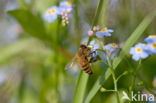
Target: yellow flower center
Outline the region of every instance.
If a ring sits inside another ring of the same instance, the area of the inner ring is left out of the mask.
[[[116,47],[118,45],[116,43],[112,43],[111,45],[112,47]]]
[[[140,48],[136,48],[136,52],[142,52],[142,49]]]
[[[51,14],[56,13],[56,9],[51,9],[53,10],[48,10],[48,14]]]
[[[70,6],[73,4],[71,2],[67,2],[67,5]]]
[[[102,29],[101,32],[107,32],[107,30],[106,29]]]
[[[90,45],[88,47],[91,49],[94,47]]]
[[[153,43],[152,46],[154,48],[156,48],[156,43]]]
[[[156,37],[156,35],[149,35],[150,38],[152,38]]]

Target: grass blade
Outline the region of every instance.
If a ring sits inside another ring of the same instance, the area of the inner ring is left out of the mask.
[[[89,76],[89,75],[84,72],[81,71],[79,75],[78,81],[77,82],[77,86],[75,92],[74,99],[73,103],[83,103],[84,93],[85,95],[85,90]],[[99,1],[96,11],[92,26],[92,27],[97,24],[97,21],[100,15],[101,9],[102,8],[103,0],[99,0]],[[92,37],[90,37],[87,44],[90,42],[91,38]]]
[[[77,82],[77,86],[75,91],[76,95],[75,94],[73,103],[83,103],[83,98],[85,93],[87,82],[89,77],[88,74],[82,71],[81,71]]]

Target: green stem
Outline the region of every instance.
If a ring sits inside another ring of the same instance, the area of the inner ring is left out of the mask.
[[[56,65],[57,63],[55,70],[56,74],[55,72],[55,80],[56,78],[55,83],[55,87],[56,97],[58,101],[59,103],[60,101],[60,96],[59,87],[60,83],[59,85],[60,80],[59,76],[60,78],[60,69],[58,69],[61,63],[59,59],[60,57],[60,53],[58,48],[57,47],[58,45],[59,48],[61,46],[59,42],[60,40],[60,34],[61,36],[60,31],[61,23],[61,19],[59,19],[57,23],[56,35],[54,36],[56,36],[55,40],[55,44],[56,46],[52,47],[54,48],[54,53],[58,55],[56,55],[54,56],[55,60]]]
[[[106,90],[103,92],[117,92],[114,90]]]
[[[123,72],[119,77],[117,77],[116,81],[118,82],[120,78],[128,73],[128,71]]]
[[[107,58],[109,66],[113,79],[114,85],[114,89],[116,92],[116,94],[117,102],[120,103],[119,93],[118,92],[117,81],[114,69],[113,70],[113,66],[109,57],[107,55]]]
[[[85,73],[82,71],[81,71],[79,75],[79,77],[76,88],[75,92],[74,97],[73,103],[83,103],[84,93],[85,95],[85,90],[89,76],[89,75]],[[93,22],[92,27],[96,24],[99,17],[103,2],[103,0],[99,0],[98,6],[96,12]],[[89,44],[89,43],[91,39],[91,37],[90,37],[87,44]]]
[[[81,71],[79,75],[79,78],[78,79],[76,88],[74,98],[73,103],[83,103],[83,100],[85,92],[88,79],[89,75],[86,73],[82,71]]]
[[[89,76],[89,75],[82,71],[79,73],[79,75],[78,80],[76,86],[76,88],[74,92],[75,92],[74,96],[73,103],[82,103],[83,101],[84,96],[87,84],[87,83]],[[73,2],[76,6],[75,7],[75,11],[74,15],[75,19],[75,26],[76,24],[79,28],[79,24],[78,21],[79,23],[78,10],[78,0],[73,0]],[[79,37],[79,41],[80,41],[81,35],[79,34],[82,34],[78,31],[77,31],[79,35],[78,39]]]
[[[99,1],[96,11],[93,22],[91,27],[92,29],[94,25],[97,25],[99,16],[100,16],[100,13],[102,9],[103,1],[105,0],[99,0]],[[88,43],[86,44],[90,44],[89,43],[92,39],[92,37],[89,37]]]
[[[73,0],[73,4],[75,4],[74,12],[75,24],[76,25],[78,26],[79,24],[79,20],[78,9],[79,5],[78,0]]]
[[[116,92],[116,94],[117,102],[120,103],[120,100],[118,90],[116,78],[115,73],[112,67],[110,67],[112,76],[113,78],[114,85],[114,89]]]
[[[141,64],[141,60],[139,60],[139,62],[134,72],[134,76],[132,82],[132,86],[131,84],[130,91],[132,91],[134,89],[136,80],[137,74],[140,68]]]
[[[97,25],[99,16],[100,16],[101,8],[102,10],[103,2],[105,0],[99,0],[99,1],[96,11],[93,23],[92,22],[92,27],[95,25]]]
[[[56,37],[56,43],[59,47],[60,45],[60,36],[61,38],[60,34],[61,36],[60,32],[61,24],[61,19],[59,19],[57,25],[57,27],[56,34],[57,32]]]
[[[78,7],[79,9],[79,0],[73,0],[73,4],[75,5],[74,10],[74,23],[75,27],[74,27],[76,31],[75,31],[77,34],[76,33],[77,37],[77,42],[75,43],[79,44],[81,42],[82,36],[82,32],[81,34],[82,29],[80,24],[79,23],[80,19],[79,21]]]

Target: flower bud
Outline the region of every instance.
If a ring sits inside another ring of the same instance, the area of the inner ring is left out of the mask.
[[[94,34],[92,30],[89,30],[88,33],[89,36],[92,36]]]

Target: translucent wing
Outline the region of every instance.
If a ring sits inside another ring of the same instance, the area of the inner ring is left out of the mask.
[[[70,74],[74,74],[78,72],[80,68],[79,61],[78,63],[78,58],[76,57],[74,57],[72,61],[67,64],[65,68]]]
[[[78,71],[80,67],[78,63],[77,62],[73,62],[73,61],[69,63],[68,63],[65,68],[66,70],[74,72],[78,72]]]

